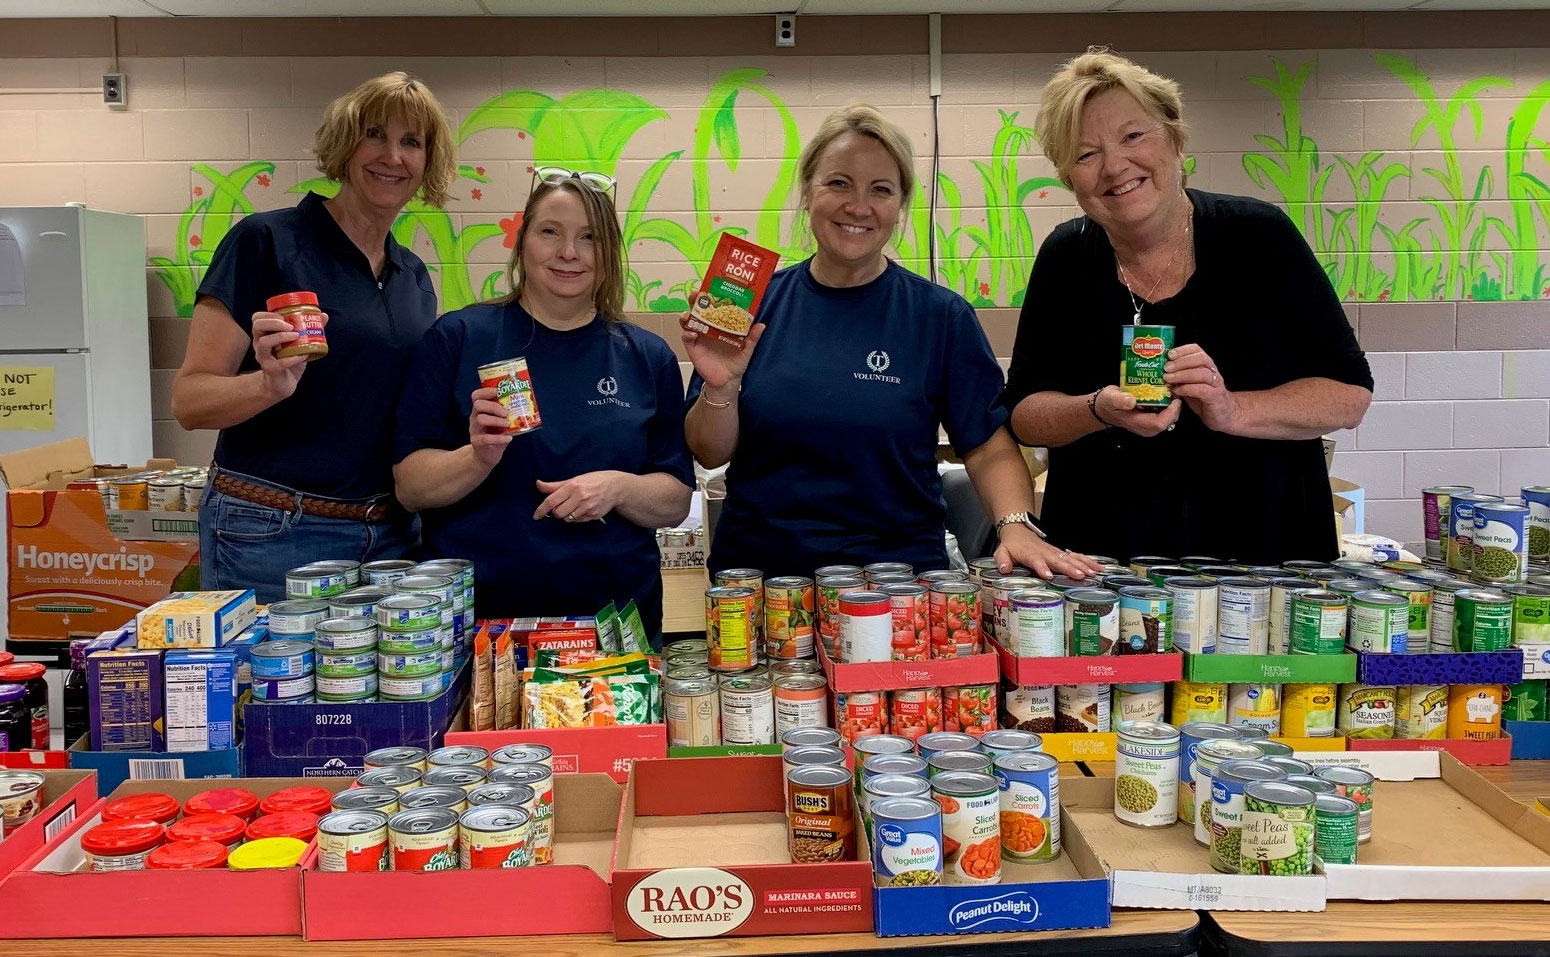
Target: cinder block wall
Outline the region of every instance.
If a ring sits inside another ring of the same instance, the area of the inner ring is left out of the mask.
[[[1341,434],[1335,472],[1368,487],[1368,529],[1413,541],[1420,533],[1419,488],[1442,481],[1513,495],[1522,484],[1550,482],[1550,222],[1550,162],[1532,141],[1550,139],[1550,119],[1540,107],[1550,76],[1550,13],[951,16],[944,18],[943,92],[934,133],[924,18],[805,18],[796,50],[770,48],[767,18],[676,20],[118,20],[119,69],[128,76],[129,110],[109,112],[92,93],[0,94],[0,205],[84,203],[146,216],[157,454],[205,461],[214,436],[184,433],[169,416],[168,397],[202,260],[236,216],[295,203],[297,186],[316,176],[308,150],[323,104],[364,77],[403,68],[426,78],[461,131],[465,172],[446,211],[414,224],[414,249],[433,267],[446,309],[494,290],[535,161],[607,170],[620,178],[620,198],[686,240],[634,242],[631,307],[644,325],[665,333],[683,284],[693,281],[718,230],[737,227],[800,256],[786,184],[797,147],[834,107],[858,98],[876,104],[912,132],[923,178],[934,142],[942,153],[939,278],[975,302],[998,356],[1009,356],[1028,267],[1044,234],[1078,212],[1039,150],[1031,128],[1042,84],[1058,63],[1091,43],[1108,43],[1184,85],[1196,187],[1262,197],[1287,207],[1336,281],[1378,379],[1377,400],[1361,429]],[[110,64],[112,28],[105,20],[9,21],[0,38],[0,90],[95,86]],[[924,211],[901,232],[899,259],[924,272]],[[1462,103],[1453,121],[1425,123]],[[718,56],[682,57],[687,49],[717,50]]]

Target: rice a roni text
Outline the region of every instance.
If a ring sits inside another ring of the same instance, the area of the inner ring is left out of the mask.
[[[681,321],[683,328],[741,349],[754,322],[759,306],[779,258],[778,253],[723,233],[700,289],[693,301],[689,312]]]

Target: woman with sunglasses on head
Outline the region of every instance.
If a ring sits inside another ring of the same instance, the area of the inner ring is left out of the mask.
[[[1207,554],[1258,564],[1337,558],[1338,547],[1320,435],[1358,426],[1372,398],[1373,377],[1328,278],[1288,215],[1264,201],[1185,189],[1183,103],[1177,83],[1096,47],[1066,64],[1045,86],[1038,123],[1045,152],[1085,215],[1052,231],[1036,257],[1022,310],[1005,395],[1015,434],[1024,442],[1051,448],[1045,504],[1051,532],[1081,548],[1117,556]],[[1163,374],[1174,397],[1167,406],[1150,412],[1115,385],[1123,327],[1134,324],[1174,326],[1176,339]]]
[[[624,252],[608,176],[549,167],[536,170],[508,269],[510,295],[445,315],[424,335],[398,406],[396,488],[400,502],[421,514],[425,543],[432,553],[470,558],[476,564],[478,617],[590,615],[608,604],[635,601],[653,643],[660,643],[662,588],[655,529],[680,523],[688,513],[694,477],[682,434],[683,384],[677,358],[662,338],[623,320]],[[518,357],[526,358],[541,427],[511,436],[494,389],[481,387],[480,366]]]
[[[206,589],[254,589],[262,603],[281,599],[287,570],[321,559],[375,560],[408,556],[419,543],[412,516],[392,502],[392,423],[377,410],[391,409],[414,350],[436,315],[436,295],[422,260],[394,240],[390,229],[413,197],[441,207],[457,173],[455,142],[440,104],[423,84],[401,71],[374,78],[330,103],[314,139],[318,169],[341,185],[332,199],[311,192],[294,208],[254,214],[239,221],[220,243],[199,289],[184,360],[173,385],[172,412],[185,429],[219,429],[211,480],[200,502],[201,584]],[[326,319],[327,354],[315,361],[289,352],[300,336],[275,310],[286,306],[273,298],[293,293],[311,293]]]
[[[689,445],[702,465],[728,465],[725,500],[711,545],[711,568],[756,567],[771,575],[810,574],[823,564],[904,561],[921,570],[946,568],[945,509],[937,466],[938,430],[944,426],[1000,538],[995,554],[1003,571],[1019,563],[1046,577],[1054,573],[1085,577],[1099,566],[1047,543],[1030,517],[1034,499],[1028,467],[1005,427],[1001,371],[972,307],[959,296],[891,262],[885,254],[914,188],[913,157],[907,134],[871,107],[856,104],[830,115],[803,151],[798,166],[801,200],[817,249],[812,257],[774,274],[748,341],[740,352],[688,332],[682,337],[696,369],[685,426]]]

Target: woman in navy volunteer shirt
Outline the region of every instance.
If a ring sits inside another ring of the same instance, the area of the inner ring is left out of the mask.
[[[198,294],[184,362],[173,384],[172,411],[184,429],[219,429],[212,478],[200,502],[202,588],[253,588],[264,603],[283,598],[285,571],[319,559],[373,560],[406,556],[417,544],[413,518],[392,501],[392,407],[414,348],[437,314],[435,295],[424,263],[396,242],[389,231],[407,203],[418,194],[430,205],[443,205],[457,169],[454,141],[442,108],[426,86],[400,71],[372,79],[329,104],[314,143],[319,169],[341,186],[331,200],[312,192],[296,207],[242,218],[219,244]],[[328,354],[309,364],[304,356],[280,358],[275,352],[299,337],[265,302],[272,296],[301,291],[314,293],[327,318]]]
[[[611,603],[637,602],[647,633],[659,641],[663,590],[655,528],[680,523],[688,513],[694,475],[682,436],[683,381],[677,359],[661,337],[623,321],[624,271],[622,241],[606,175],[540,167],[523,215],[508,273],[513,292],[500,300],[459,310],[438,320],[422,341],[398,406],[396,493],[407,508],[420,510],[426,544],[433,553],[466,557],[476,562],[478,616],[588,615]],[[491,388],[480,388],[479,366],[521,356],[526,359],[542,424],[536,431],[505,435],[506,417]]]
[[[1019,562],[1041,574],[1087,575],[1098,566],[1046,543],[1029,518],[1034,497],[1026,464],[1005,426],[1008,415],[999,400],[1003,377],[972,307],[959,296],[890,262],[884,254],[915,184],[908,135],[870,107],[855,105],[831,115],[803,151],[799,166],[801,198],[818,249],[813,257],[775,273],[748,341],[741,352],[687,332],[682,336],[696,369],[685,425],[689,447],[704,466],[729,463],[726,498],[713,536],[711,570],[753,566],[771,574],[806,574],[825,564],[902,560],[922,570],[946,567],[945,514],[937,465],[938,427],[944,425],[1001,537],[995,554],[1004,570]]]

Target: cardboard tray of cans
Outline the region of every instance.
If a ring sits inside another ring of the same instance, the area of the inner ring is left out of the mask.
[[[767,756],[646,760],[634,763],[625,792],[613,855],[612,880],[614,937],[620,940],[861,932],[874,932],[873,869],[867,860],[826,863],[790,863],[781,758]]]
[[[1355,653],[1328,655],[1247,655],[1214,653],[1210,654],[1187,654],[1185,662],[1185,675],[1189,681],[1221,683],[1351,683],[1356,680],[1358,659]]]
[[[74,822],[0,883],[0,938],[207,936],[297,936],[303,932],[300,867],[271,870],[132,870],[90,873],[80,841],[85,831],[99,823],[107,801],[133,793],[162,792],[182,801],[214,786],[246,788],[262,798],[283,788],[310,785],[337,792],[352,783],[348,778],[241,778],[214,784],[208,781],[127,781],[79,815]]]
[[[1480,766],[1507,765],[1512,758],[1513,742],[1505,728],[1503,734],[1496,739],[1383,739],[1345,738],[1347,752],[1446,752],[1464,764]]]
[[[46,843],[52,840],[97,801],[97,780],[93,772],[86,770],[44,770],[26,768],[41,774],[44,780],[41,792],[35,795],[38,809],[30,821],[10,831],[0,842],[0,880],[14,870]]]
[[[513,868],[424,872],[381,871],[346,873],[319,871],[315,845],[302,860],[301,884],[306,940],[368,940],[607,933],[612,927],[612,905],[607,878],[620,809],[622,787],[604,774],[555,774],[554,865]],[[414,906],[398,907],[387,913],[363,902],[414,901]]]
[[[882,937],[923,935],[1042,931],[1108,927],[1111,921],[1109,880],[1101,865],[1077,833],[1071,830],[1063,814],[1062,835],[1071,834],[1076,840],[1064,839],[1061,856],[1046,863],[1013,863],[1002,860],[999,884],[878,888],[874,890],[877,932]],[[862,833],[857,855],[870,858],[871,850]]]
[[[842,693],[993,684],[998,680],[998,659],[994,649],[975,655],[919,661],[900,661],[845,663],[833,662],[819,643],[817,653],[832,690]]]
[[[999,658],[1002,675],[1020,685],[1056,685],[1134,683],[1138,682],[1177,681],[1183,677],[1183,653],[1026,658],[1016,656],[997,642],[986,639]]]
[[[640,759],[665,758],[668,754],[665,724],[604,726],[583,728],[513,729],[493,731],[451,731],[446,736],[446,746],[474,745],[492,752],[509,744],[544,744],[553,751],[553,769],[556,775],[572,772],[607,774],[621,784],[627,781],[632,763]]]
[[[1361,683],[1374,685],[1457,684],[1515,684],[1523,680],[1523,651],[1515,648],[1501,651],[1399,654],[1359,653],[1358,679]]]

